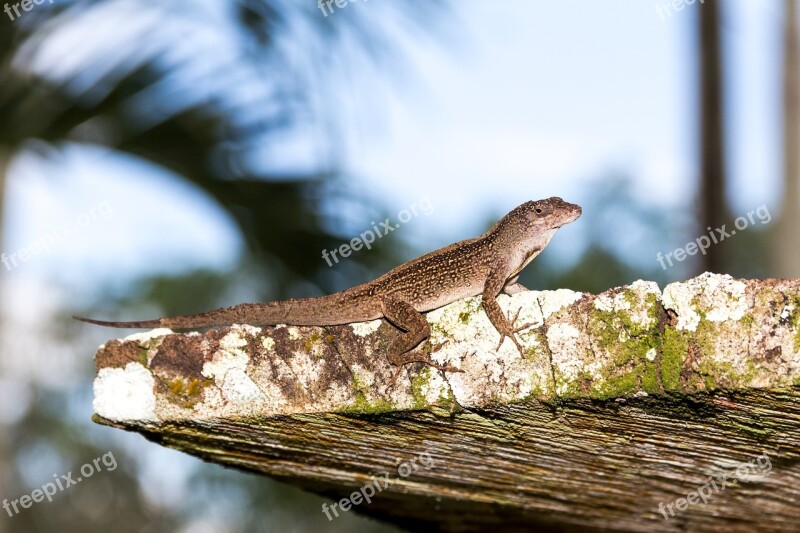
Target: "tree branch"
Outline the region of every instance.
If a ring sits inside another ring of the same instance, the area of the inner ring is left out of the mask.
[[[763,531],[795,528],[800,477],[800,280],[738,280],[725,276],[706,274],[659,290],[655,283],[641,281],[596,295],[568,291],[528,292],[498,298],[505,313],[533,326],[519,334],[524,356],[508,340],[495,352],[499,337],[481,308],[479,298],[468,298],[427,314],[435,344],[444,343],[431,357],[464,372],[446,374],[421,364],[407,366],[394,384],[389,383],[396,369],[387,363],[384,353],[396,330],[384,321],[329,327],[232,327],[185,335],[159,330],[105,343],[98,351],[94,406],[97,422],[139,432],[147,438],[213,462],[258,472],[340,500],[336,509],[341,515],[347,497],[353,509],[410,528],[429,526],[450,530],[476,530],[501,524],[508,529],[580,527],[637,531],[760,527]],[[376,490],[369,503],[363,498],[369,484]]]

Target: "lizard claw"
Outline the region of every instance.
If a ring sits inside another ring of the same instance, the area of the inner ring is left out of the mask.
[[[435,345],[432,343],[430,343],[430,350],[427,354],[432,354],[438,351],[444,347],[449,341],[450,340],[445,340],[445,341]]]
[[[387,386],[387,391],[389,387],[393,387],[404,367],[404,365],[401,365],[394,374],[392,378]]]
[[[535,323],[531,322],[526,323],[518,327],[513,327],[517,320],[521,311],[519,307],[513,319],[510,321],[512,328],[513,333],[517,333],[525,330],[531,327],[536,325]]]
[[[501,333],[500,341],[494,351],[499,351],[499,350],[507,336],[515,345],[520,353],[524,355],[524,351],[521,345],[514,335],[517,332],[512,330],[510,334]]]

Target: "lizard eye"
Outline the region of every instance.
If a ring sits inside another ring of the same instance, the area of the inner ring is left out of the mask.
[[[537,207],[536,209],[535,207],[535,210],[536,214],[541,215],[543,211],[542,209]]]

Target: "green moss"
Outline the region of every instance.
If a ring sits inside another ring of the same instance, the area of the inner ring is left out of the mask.
[[[625,300],[630,304],[631,308],[636,308],[639,304],[638,299],[636,294],[633,290],[628,288],[623,291],[622,295]]]
[[[171,393],[167,398],[172,402],[187,408],[191,407],[200,401],[202,389],[209,385],[210,380],[203,380],[196,378],[186,381],[180,377],[169,381],[164,382]]]
[[[468,324],[473,314],[481,310],[482,308],[482,302],[475,298],[469,300],[464,303],[465,310],[460,312],[458,316],[458,321],[465,325]]]
[[[539,381],[532,378],[531,381],[531,390],[523,399],[524,401],[531,402],[543,400],[556,396],[554,391],[546,391],[539,386],[533,384]]]
[[[606,369],[604,374],[599,381],[587,375],[576,381],[573,393],[584,394],[587,382],[591,384],[589,392],[592,397],[601,399],[629,394],[640,389],[650,393],[660,393],[658,371],[655,362],[647,359],[647,354],[659,350],[661,341],[658,329],[658,312],[656,294],[648,294],[642,302],[633,291],[627,290],[623,293],[625,299],[631,304],[631,310],[620,311],[592,309],[589,323],[589,329],[600,348],[608,353],[614,354],[611,367]],[[646,305],[647,314],[650,319],[644,325],[630,319],[630,315],[642,310],[642,305]]]
[[[701,313],[701,319],[697,326],[694,337],[695,337],[695,341],[700,350],[702,355],[706,357],[713,357],[716,353],[716,340],[720,333],[720,326],[717,324],[705,319],[704,313]]]
[[[431,334],[433,338],[434,334],[440,336],[445,339],[449,339],[451,338],[448,332],[442,326],[437,323],[432,323],[434,324],[430,324]]]
[[[447,387],[444,392],[442,392],[436,402],[429,409],[435,416],[443,410],[450,416],[457,411],[464,411],[458,403],[450,387]]]
[[[794,351],[800,351],[800,296],[794,295],[791,302],[787,305],[792,305],[793,308],[788,317],[788,322],[793,330],[794,332]]]
[[[394,405],[390,402],[384,399],[380,399],[370,402],[367,398],[364,392],[360,390],[356,392],[356,398],[354,402],[339,412],[365,414],[376,414],[383,413],[394,410]]]
[[[304,348],[307,353],[311,352],[314,344],[320,340],[321,336],[319,332],[315,330],[311,332],[311,333],[306,339]]]
[[[638,375],[634,372],[629,372],[618,375],[609,377],[606,381],[598,385],[593,386],[591,396],[597,399],[605,399],[624,396],[636,390],[639,384]]]
[[[424,367],[420,373],[412,378],[411,385],[412,395],[414,399],[413,409],[422,409],[426,407],[428,403],[426,399],[425,390],[429,385],[431,374],[431,367]]]
[[[698,367],[698,372],[703,378],[707,389],[711,390],[718,387],[733,388],[747,388],[759,374],[760,370],[754,361],[748,359],[745,371],[737,371],[731,362],[726,361],[722,362],[709,358],[702,358]]]
[[[178,378],[174,380],[167,382],[168,387],[171,392],[176,395],[183,394],[184,384],[183,380]]]
[[[661,337],[661,351],[662,355],[661,366],[661,380],[666,391],[679,390],[681,370],[689,350],[689,344],[690,338],[688,332],[684,331],[680,331],[668,327],[664,331]]]
[[[359,380],[357,376],[353,375],[353,387],[355,391],[355,399],[353,403],[338,411],[338,412],[356,414],[379,414],[395,410],[396,406],[390,402],[381,398],[371,401],[367,398],[368,387]]]

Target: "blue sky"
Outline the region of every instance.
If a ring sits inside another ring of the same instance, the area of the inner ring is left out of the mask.
[[[611,170],[624,170],[633,177],[635,196],[643,202],[690,210],[699,171],[695,150],[696,62],[693,34],[698,1],[664,20],[657,13],[658,2],[638,0],[590,1],[472,1],[454,2],[451,19],[441,23],[444,39],[410,37],[399,43],[408,68],[402,75],[350,80],[346,100],[334,102],[342,119],[345,151],[336,155],[367,191],[395,213],[427,195],[436,212],[407,224],[406,235],[428,249],[474,235],[488,219],[527,200],[556,195],[579,204],[592,196],[591,182]],[[54,163],[46,163],[29,154],[17,158],[10,173],[2,251],[12,253],[35,242],[106,200],[114,216],[95,221],[13,271],[15,275],[82,277],[113,283],[122,278],[161,271],[178,272],[188,265],[222,268],[232,265],[242,247],[232,223],[214,204],[161,170],[138,161],[76,146]],[[729,0],[724,2],[730,181],[734,216],[766,202],[775,214],[780,196],[780,41],[781,3],[776,0]],[[290,149],[291,138],[278,165],[287,167],[307,165],[307,152]],[[551,245],[563,251],[570,245],[564,234]],[[373,4],[349,5],[348,10],[370,10]]]

